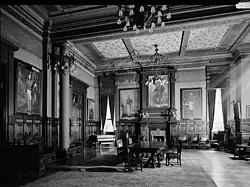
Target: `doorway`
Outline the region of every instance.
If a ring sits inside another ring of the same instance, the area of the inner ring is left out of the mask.
[[[7,102],[6,93],[6,80],[7,64],[0,62],[0,97],[2,100],[2,102],[0,102],[0,145],[3,145],[5,138],[6,120],[6,100]]]

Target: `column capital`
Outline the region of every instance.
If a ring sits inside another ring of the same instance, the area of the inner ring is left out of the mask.
[[[73,73],[76,69],[75,59],[74,57],[74,53],[71,53],[70,46],[66,43],[68,42],[61,42],[59,43],[52,43],[51,48],[51,52],[50,54],[51,60],[49,65],[56,71],[60,72],[66,75]]]

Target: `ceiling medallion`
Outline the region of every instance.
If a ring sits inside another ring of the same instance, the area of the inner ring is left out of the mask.
[[[122,26],[124,32],[128,31],[131,27],[138,34],[140,33],[140,29],[145,31],[148,29],[149,32],[152,33],[155,27],[159,26],[161,27],[165,27],[165,24],[166,20],[170,19],[171,17],[170,9],[168,5],[118,5],[118,17],[117,24]]]

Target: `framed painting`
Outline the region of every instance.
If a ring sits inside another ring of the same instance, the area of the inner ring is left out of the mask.
[[[169,86],[168,75],[159,75],[163,81],[164,82],[156,81],[154,82],[156,83],[150,82],[148,85],[148,107],[168,107],[169,105],[170,96],[169,95]],[[150,79],[151,79],[154,77],[152,76],[147,77]]]
[[[87,99],[87,120],[92,121],[90,120],[95,120],[95,103],[93,99]]]
[[[250,105],[246,105],[246,118],[249,119],[250,119]]]
[[[119,92],[119,113],[120,119],[135,119],[137,113],[139,109],[139,89],[137,88],[130,88],[126,89],[120,89]]]
[[[186,89],[181,89],[181,115],[182,119],[195,119],[193,118],[201,119],[202,117],[202,89],[200,88],[192,88],[188,89],[184,88]]]
[[[17,60],[16,83],[16,93],[15,112],[18,113],[25,113],[29,115],[35,114],[36,115],[41,115],[41,97],[42,93],[41,84],[41,74],[40,70],[37,69],[30,65],[21,62],[21,61]]]

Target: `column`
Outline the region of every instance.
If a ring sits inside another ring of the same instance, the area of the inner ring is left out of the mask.
[[[42,94],[43,98],[42,107],[42,115],[43,119],[42,128],[42,135],[44,140],[44,144],[46,148],[47,146],[47,121],[48,113],[47,109],[48,103],[47,104],[48,97],[47,93],[48,89],[48,76],[48,69],[49,53],[50,35],[51,27],[52,25],[51,20],[47,20],[46,22],[45,20],[43,31],[43,87]]]
[[[70,102],[69,98],[70,94],[69,83],[69,68],[66,68],[62,69],[61,67],[60,72],[61,70],[60,75],[60,122],[61,120],[60,127],[60,148],[63,150],[67,151],[69,147],[70,142],[69,133],[69,122],[70,106]],[[62,62],[64,59],[63,57],[67,51],[66,45],[61,43],[61,64],[64,64],[64,62]]]
[[[58,102],[57,104],[58,92],[58,76],[55,65],[57,63],[55,62],[51,63],[52,66],[51,67],[51,76],[52,86],[51,84],[52,90],[52,103],[51,101],[52,117],[54,118],[58,118],[57,109],[57,108],[59,104]],[[52,54],[55,55],[55,44],[52,44]],[[56,59],[50,59],[54,61]]]
[[[138,76],[139,80],[138,78],[139,88],[139,96],[140,94],[139,101],[140,103],[139,108],[140,114],[136,127],[136,132],[137,140],[141,135],[141,122],[142,118],[141,114],[142,116],[143,104],[142,106],[143,99],[142,95],[143,91],[142,93],[143,79],[141,70],[142,72],[143,70],[142,65],[141,68],[137,73],[139,77]]]

